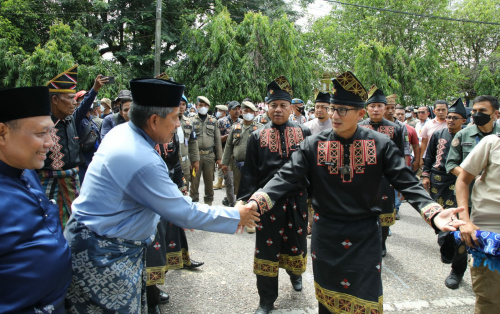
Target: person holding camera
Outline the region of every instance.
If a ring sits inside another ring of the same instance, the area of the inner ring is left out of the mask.
[[[80,180],[78,175],[80,160],[80,150],[79,130],[99,90],[109,79],[100,74],[96,77],[94,85],[80,106],[76,109],[75,90],[76,86],[78,65],[74,66],[53,78],[47,85],[49,88],[51,108],[51,117],[55,126],[51,134],[54,144],[49,151],[43,167],[38,172],[39,179],[48,198],[56,201],[59,208],[59,215],[63,229],[71,213],[71,206],[74,199],[79,195],[80,187]]]

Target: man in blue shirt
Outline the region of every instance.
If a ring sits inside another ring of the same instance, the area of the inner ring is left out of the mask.
[[[179,126],[179,105],[185,85],[153,78],[132,80],[130,84],[133,100],[129,113],[130,121],[112,129],[104,139],[89,166],[81,193],[72,205],[72,215],[65,230],[65,236],[72,250],[73,266],[73,280],[66,299],[68,308],[72,313],[86,313],[92,310],[125,313],[137,313],[145,310],[146,305],[143,293],[145,289],[145,248],[152,241],[157,223],[161,217],[182,228],[194,228],[217,232],[234,233],[240,225],[256,226],[255,221],[259,221],[258,214],[241,206],[236,210],[232,208],[221,208],[193,203],[189,197],[184,197],[170,178],[166,164],[155,150],[156,144],[168,143]],[[100,192],[105,189],[106,195]]]
[[[64,299],[71,280],[71,260],[70,251],[62,232],[57,205],[52,204],[46,196],[34,170],[42,168],[47,157],[47,153],[54,143],[50,134],[54,127],[50,114],[49,89],[45,87],[24,87],[12,89],[0,90],[0,98],[4,104],[0,121],[0,213],[0,297],[0,313],[64,313]]]

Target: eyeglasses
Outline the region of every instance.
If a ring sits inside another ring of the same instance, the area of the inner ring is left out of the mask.
[[[347,112],[350,110],[359,110],[356,108],[347,108],[341,107],[339,108],[329,107],[328,110],[332,115],[337,111],[338,115],[342,117],[346,116]]]
[[[463,118],[455,116],[446,116],[446,118],[444,119],[456,121],[460,119],[464,119]]]
[[[428,112],[425,111],[417,111],[418,114],[424,114]]]

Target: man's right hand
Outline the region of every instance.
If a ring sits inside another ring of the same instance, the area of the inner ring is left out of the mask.
[[[480,228],[478,227],[470,221],[465,221],[465,224],[460,226],[459,230],[461,234],[461,240],[465,242],[467,246],[472,247],[479,244],[476,237],[475,232],[476,230],[480,230]]]
[[[422,179],[422,183],[423,187],[427,190],[428,193],[430,190],[430,181],[429,177],[423,177]]]
[[[240,221],[236,233],[239,231],[243,232],[244,226],[251,227],[255,227],[258,225],[255,223],[260,221],[259,217],[260,215],[256,210],[250,209],[252,208],[245,205],[241,205],[243,204],[241,203],[235,205],[235,208],[239,211],[240,215]]]
[[[96,78],[93,87],[94,91],[98,92],[102,86],[108,82],[109,80],[110,79],[106,76],[101,75],[103,74],[98,74]]]

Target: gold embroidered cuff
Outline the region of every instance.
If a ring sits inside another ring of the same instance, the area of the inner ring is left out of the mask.
[[[273,206],[273,204],[270,198],[267,193],[263,192],[257,192],[252,195],[248,201],[249,202],[253,200],[253,201],[257,202],[259,209],[263,212],[269,211]]]
[[[431,203],[421,209],[421,214],[424,219],[429,225],[433,226],[432,223],[432,218],[437,214],[443,210],[442,206],[437,203]]]

